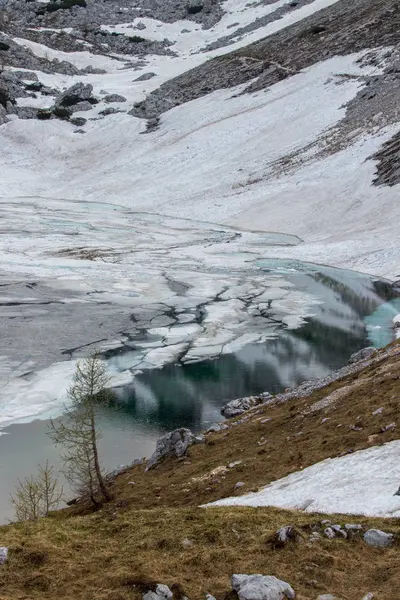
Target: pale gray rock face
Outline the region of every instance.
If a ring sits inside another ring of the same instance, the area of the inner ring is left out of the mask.
[[[375,547],[384,548],[391,546],[394,540],[393,534],[389,534],[377,529],[370,529],[364,534],[363,539],[367,544]]]
[[[235,574],[232,577],[232,586],[234,590],[238,594],[239,600],[291,600],[296,597],[293,588],[287,583],[273,576]]]
[[[191,430],[185,428],[181,428],[166,434],[157,441],[156,449],[155,451],[147,463],[146,470],[147,471],[155,466],[165,457],[175,457],[179,458],[184,456],[191,445],[204,442],[204,436],[195,436]]]
[[[323,594],[318,596],[317,600],[338,600],[337,597],[331,594]]]
[[[0,565],[4,565],[7,561],[8,555],[8,548],[6,547],[0,547]]]

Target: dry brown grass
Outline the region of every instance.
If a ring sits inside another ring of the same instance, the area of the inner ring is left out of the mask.
[[[0,600],[38,599],[83,600],[126,600],[140,597],[139,591],[131,585],[138,580],[153,580],[171,585],[178,582],[192,600],[204,598],[206,592],[211,592],[221,598],[229,589],[230,576],[236,572],[272,574],[290,582],[300,600],[313,600],[321,593],[336,593],[339,598],[359,600],[367,591],[375,591],[378,600],[394,600],[393,591],[400,587],[400,555],[398,546],[385,550],[370,548],[361,540],[325,540],[311,544],[306,541],[281,549],[274,549],[268,541],[272,533],[285,524],[295,524],[308,540],[309,527],[324,517],[266,508],[160,509],[117,511],[108,509],[90,516],[67,518],[61,515],[32,524],[2,528],[1,543],[10,546],[10,561],[0,572]],[[356,519],[398,534],[400,529],[396,521]],[[182,542],[189,539],[193,544],[185,548]],[[344,517],[337,517],[337,522],[344,522]]]
[[[124,600],[140,598],[140,591],[132,583],[139,581],[157,581],[170,585],[179,584],[191,600],[204,599],[205,592],[212,592],[221,600],[229,589],[230,576],[236,572],[272,574],[290,582],[300,600],[314,600],[320,594],[329,592],[344,600],[359,600],[369,591],[375,592],[377,600],[394,600],[400,588],[400,564],[399,541],[390,549],[380,550],[369,547],[360,539],[307,542],[310,527],[324,517],[269,508],[248,508],[232,507],[200,509],[198,505],[233,493],[243,493],[326,458],[399,438],[397,430],[380,433],[382,427],[398,420],[400,359],[399,355],[387,358],[308,397],[269,407],[259,407],[246,423],[217,434],[209,434],[205,445],[192,447],[187,459],[166,461],[155,470],[145,473],[143,467],[135,467],[118,477],[114,485],[115,500],[95,514],[77,515],[77,508],[61,511],[36,523],[18,524],[0,528],[0,544],[10,547],[9,563],[0,568],[0,600]],[[304,542],[277,549],[267,542],[278,527],[294,524],[304,536]],[[352,517],[335,517],[337,523],[353,521],[394,532],[400,540],[400,521]],[[333,402],[318,411],[312,405],[329,396]],[[234,485],[241,479],[245,486],[234,492]],[[371,415],[379,407],[385,408],[382,415]],[[232,468],[225,468],[233,461],[242,461]]]

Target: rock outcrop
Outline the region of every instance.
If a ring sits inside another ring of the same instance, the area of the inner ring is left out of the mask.
[[[258,396],[252,396],[233,400],[224,405],[221,409],[221,414],[227,418],[233,418],[241,415],[245,412],[258,405],[264,403],[274,396],[266,392]]]
[[[369,359],[370,358],[377,352],[376,348],[372,347],[366,347],[352,354],[349,359],[348,364],[353,364],[360,361]]]
[[[157,441],[156,449],[147,464],[146,471],[150,470],[158,464],[162,460],[167,457],[175,457],[179,458],[184,456],[191,445],[199,443],[204,443],[204,436],[201,435],[197,436],[190,430],[185,428],[180,428],[166,434]]]
[[[287,599],[291,600],[296,597],[293,588],[287,583],[273,576],[251,575],[236,574],[232,576],[232,588],[237,594],[240,600],[283,600]]]
[[[89,102],[92,104],[98,102],[92,97],[93,87],[91,84],[84,84],[80,82],[75,84],[66,90],[56,98],[55,105],[57,106],[70,107],[78,104],[85,101]]]

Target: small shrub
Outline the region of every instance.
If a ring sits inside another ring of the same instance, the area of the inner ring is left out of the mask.
[[[15,511],[15,515],[18,521],[36,520],[42,517],[48,516],[49,512],[56,509],[58,507],[63,495],[63,488],[58,489],[58,479],[54,476],[53,467],[46,461],[45,467],[39,466],[37,475],[27,478],[23,481],[18,481],[18,485],[14,495],[11,495],[10,499]]]

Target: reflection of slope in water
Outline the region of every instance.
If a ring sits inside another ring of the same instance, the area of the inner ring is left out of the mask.
[[[389,284],[360,274],[312,265],[291,276],[290,280],[295,286],[320,299],[322,303],[314,305],[314,315],[297,329],[289,330],[280,327],[279,337],[257,344],[250,344],[232,354],[220,355],[217,359],[204,361],[194,364],[168,365],[161,369],[146,371],[136,377],[135,383],[120,392],[121,409],[135,421],[159,426],[168,429],[178,426],[185,426],[199,430],[208,422],[218,419],[221,405],[230,399],[268,391],[277,393],[288,387],[295,387],[305,380],[325,376],[333,369],[341,367],[353,352],[370,344],[364,321],[365,317],[375,311],[377,318],[386,311],[377,308],[387,306],[386,300],[394,297],[394,292]]]

